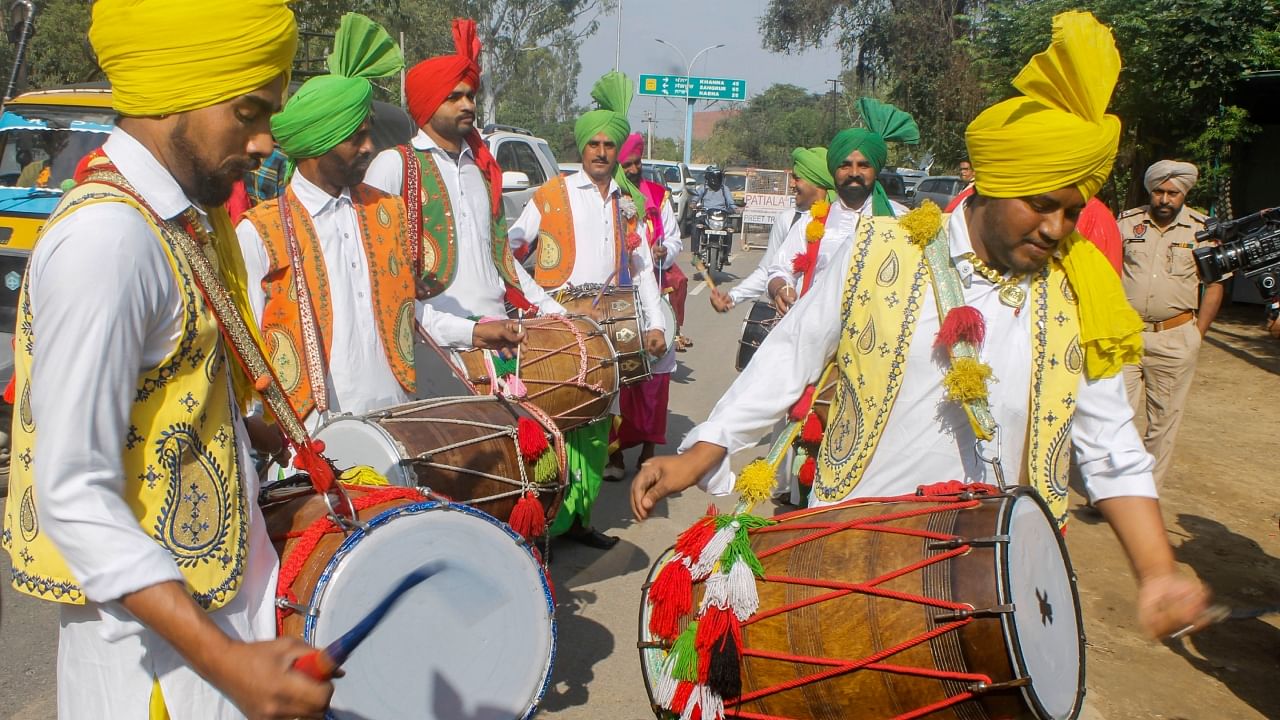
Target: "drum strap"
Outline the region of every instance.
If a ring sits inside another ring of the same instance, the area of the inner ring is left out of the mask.
[[[317,412],[323,414],[329,409],[324,351],[321,346],[320,331],[309,286],[304,273],[302,254],[292,220],[291,205],[297,200],[290,186],[281,198],[279,204],[281,223],[285,236],[286,248],[293,274],[293,282],[298,300],[298,307],[302,333],[305,367],[311,387],[312,396]],[[314,237],[314,232],[309,235]]]

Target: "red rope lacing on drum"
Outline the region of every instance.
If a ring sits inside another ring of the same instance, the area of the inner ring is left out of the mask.
[[[949,622],[861,659],[841,660],[773,652],[742,647],[741,656],[827,667],[827,669],[747,693],[737,698],[725,698],[725,716],[747,720],[793,720],[789,717],[730,709],[736,706],[859,670],[868,670],[935,679],[991,684],[993,680],[986,674],[956,672],[891,664],[882,661],[898,653],[965,626],[976,618],[969,617]],[[757,553],[761,559],[840,532],[858,530],[911,536],[940,541],[962,540],[957,535],[883,524],[908,518],[977,507],[981,501],[973,495],[993,493],[998,490],[990,485],[956,483],[922,487],[919,495],[876,498],[861,498],[849,505],[910,502],[931,503],[927,506],[843,522],[786,522],[757,529],[753,534],[814,529],[812,533]],[[973,610],[971,605],[881,588],[885,583],[968,552],[971,546],[965,544],[864,582],[854,583],[766,574],[764,582],[827,588],[830,592],[759,612],[746,620],[744,626],[794,610],[856,593],[949,610]],[[913,720],[964,702],[976,696],[975,691],[967,690],[929,705],[897,715],[891,720]],[[813,511],[804,510],[777,517],[778,521],[811,515]]]
[[[282,559],[278,579],[276,596],[293,605],[299,605],[298,599],[293,590],[293,585],[309,558],[325,535],[341,532],[345,529],[333,521],[332,516],[326,515],[312,522],[305,530],[286,533],[283,537],[272,537],[273,541],[298,538],[298,540]],[[405,487],[389,487],[372,490],[352,499],[352,506],[356,512],[381,504],[400,499],[422,501],[427,500],[419,489]],[[290,607],[277,605],[277,633],[283,635],[283,620],[295,611]]]

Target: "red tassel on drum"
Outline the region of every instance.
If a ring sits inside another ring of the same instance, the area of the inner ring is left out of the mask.
[[[698,682],[706,684],[710,667],[711,654],[716,646],[720,644],[725,636],[736,630],[737,622],[731,610],[712,606],[704,609],[698,620],[699,623],[695,640],[698,659]]]
[[[695,560],[701,556],[703,550],[716,532],[715,518],[716,514],[716,507],[710,506],[707,515],[698,520],[678,537],[674,548],[675,552],[684,557]]]
[[[547,439],[543,429],[536,421],[526,417],[519,417],[517,424],[517,439],[521,455],[526,463],[536,462],[549,447]]]
[[[953,308],[947,314],[936,336],[933,347],[936,349],[949,348],[958,342],[966,342],[975,346],[981,345],[985,337],[985,320],[980,311],[973,307],[965,305]]]
[[[513,508],[508,523],[515,532],[526,538],[531,540],[544,534],[546,530],[545,513],[543,506],[538,500],[535,492],[528,490],[520,497]]]
[[[680,620],[692,611],[692,580],[687,559],[677,555],[664,565],[655,580],[648,593],[648,601],[652,608],[649,621],[649,629],[652,634],[665,640],[673,640],[678,636]]]
[[[801,441],[806,444],[815,445],[820,444],[823,438],[824,431],[821,420],[815,413],[810,413],[806,418],[801,434]]]
[[[807,488],[812,486],[816,477],[817,465],[815,458],[809,455],[802,464],[798,474],[798,480],[801,485]]]
[[[295,446],[295,453],[292,463],[295,468],[308,474],[314,487],[323,492],[327,492],[333,489],[337,484],[337,475],[331,462],[322,455],[325,448],[324,442],[317,440],[313,440],[308,444]]]
[[[816,392],[816,385],[809,385],[805,389],[800,398],[792,407],[789,412],[788,419],[794,422],[799,422],[809,414],[811,410]]]
[[[682,681],[677,684],[672,700],[667,709],[677,713],[682,712],[684,708],[688,703],[696,688],[695,684],[688,682]]]

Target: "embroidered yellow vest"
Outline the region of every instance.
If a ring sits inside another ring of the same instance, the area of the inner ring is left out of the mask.
[[[317,349],[324,357],[311,359],[327,368],[332,334],[332,310],[324,255],[309,214],[289,189],[281,197],[256,206],[244,216],[254,224],[268,252],[269,268],[261,282],[265,297],[262,325],[262,335],[266,353],[298,416],[304,419],[316,405],[304,357],[306,352],[296,284],[280,213],[280,202],[286,202],[302,256],[302,266],[311,297],[323,347]],[[387,360],[396,380],[411,395],[417,386],[414,365],[415,288],[403,200],[362,184],[351,190],[368,265],[372,294],[372,310]]]
[[[911,243],[894,218],[863,218],[852,241],[857,243],[846,278],[843,294],[843,323],[835,361],[841,372],[831,418],[818,458],[818,471],[813,490],[819,500],[835,503],[854,491],[875,451],[897,397],[906,367],[909,346],[930,279],[921,246]],[[1025,458],[1021,459],[1026,473],[1021,482],[1037,488],[1060,524],[1066,520],[1068,463],[1071,444],[1070,429],[1083,368],[1076,297],[1059,262],[1054,260],[1032,280],[1027,308],[1032,314],[1032,368],[1028,428],[1002,428],[1002,433],[1028,433]],[[992,391],[999,392],[998,381]]]
[[[165,252],[182,298],[182,333],[173,352],[159,366],[139,373],[123,455],[124,495],[144,531],[172,554],[194,599],[206,609],[217,609],[233,599],[241,581],[246,550],[248,513],[234,431],[234,415],[227,360],[216,320],[205,304],[189,264],[176,249],[172,233],[182,231],[168,224],[163,227],[137,200],[108,185],[90,181],[69,191],[44,227],[44,232],[79,208],[107,202],[132,204],[149,223]],[[33,323],[26,279],[20,294],[15,353],[15,398],[9,494],[4,516],[3,545],[12,558],[12,582],[16,590],[45,599],[74,604],[86,602],[80,586],[53,543],[41,530],[36,510],[41,500],[34,476],[34,460],[39,451],[38,430],[32,413],[30,380],[33,361]],[[58,433],[60,428],[45,428],[44,432]]]

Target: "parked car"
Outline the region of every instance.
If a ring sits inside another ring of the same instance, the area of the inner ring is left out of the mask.
[[[930,176],[922,180],[911,195],[908,204],[912,207],[918,207],[925,199],[929,199],[941,208],[945,208],[965,187],[965,183],[957,176]]]
[[[558,167],[561,175],[566,177],[574,174],[582,170],[582,163],[559,163]]]
[[[510,126],[489,124],[483,130],[481,135],[503,172],[503,186],[504,210],[508,223],[514,222],[532,197],[534,191],[548,180],[561,172],[557,161],[548,143],[527,130]]]
[[[907,193],[904,178],[897,173],[883,170],[877,175],[877,179],[884,189],[887,196],[892,200],[907,205]]]
[[[903,180],[908,197],[922,179],[929,175],[926,171],[903,167],[887,168],[886,169],[899,175]]]

